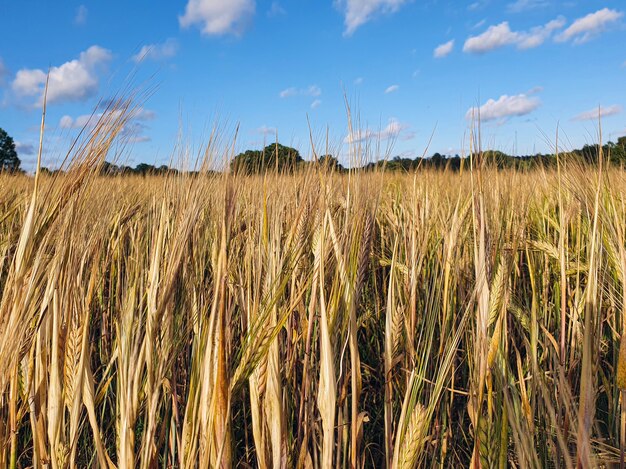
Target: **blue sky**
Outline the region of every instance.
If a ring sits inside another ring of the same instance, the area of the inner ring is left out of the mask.
[[[548,150],[558,123],[569,148],[596,142],[598,109],[602,114],[604,140],[626,135],[626,6],[622,0],[480,0],[464,1],[424,0],[177,0],[157,2],[146,0],[70,1],[0,0],[0,15],[5,19],[0,30],[0,126],[16,139],[25,168],[31,168],[38,137],[41,97],[46,70],[51,69],[45,163],[53,166],[98,103],[130,83],[154,90],[125,132],[131,143],[126,162],[168,163],[180,138],[196,152],[216,122],[222,127],[225,141],[231,139],[238,123],[237,150],[260,147],[275,140],[300,148],[305,157],[310,156],[308,118],[316,144],[324,145],[327,130],[333,152],[345,160],[350,141],[378,142],[393,155],[420,156],[433,136],[427,153],[459,154],[466,144],[471,110],[480,105],[484,144],[510,153],[525,154]],[[344,96],[349,100],[358,132],[349,135]]]

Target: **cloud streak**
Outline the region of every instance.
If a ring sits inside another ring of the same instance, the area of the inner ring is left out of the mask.
[[[606,8],[587,15],[574,21],[571,25],[555,38],[557,41],[562,42],[572,41],[576,44],[585,43],[608,29],[610,25],[614,24],[624,16],[623,12]]]
[[[519,13],[535,9],[543,8],[549,6],[549,1],[545,0],[517,0],[507,5],[507,11],[514,13]]]
[[[86,6],[81,4],[76,10],[76,14],[74,18],[74,22],[75,24],[80,26],[86,24],[88,16],[88,10]]]
[[[321,88],[317,85],[311,85],[306,88],[302,88],[290,87],[283,90],[279,93],[279,98],[288,98],[298,96],[305,96],[316,97],[321,96],[322,92]]]
[[[381,14],[389,14],[394,13],[400,9],[404,4],[408,3],[408,0],[335,0],[335,4],[339,9],[343,11],[345,17],[344,22],[345,26],[344,35],[349,36],[353,34],[358,28]]]
[[[618,105],[605,106],[607,107],[600,106],[600,107],[583,112],[573,117],[572,120],[579,121],[596,120],[600,118],[608,117],[620,114],[622,111],[622,107]]]
[[[453,51],[455,40],[451,40],[447,42],[438,46],[434,49],[433,56],[436,58],[442,58],[447,56]]]
[[[371,129],[367,129],[353,132],[345,137],[344,142],[348,144],[357,143],[369,140],[382,141],[393,139],[397,139],[405,141],[413,139],[415,136],[415,132],[411,131],[409,125],[401,122],[395,118],[390,118],[385,128],[377,131]]]
[[[137,54],[132,57],[132,59],[136,64],[147,60],[159,61],[174,57],[177,53],[179,49],[179,45],[177,39],[169,38],[164,43],[144,45]]]
[[[521,50],[529,49],[537,47],[541,45],[547,40],[557,31],[565,26],[566,22],[563,17],[559,17],[541,26],[534,27],[527,31],[515,31],[511,30],[509,23],[505,21],[497,25],[492,25],[484,32],[476,36],[472,36],[467,39],[464,44],[463,51],[467,53],[478,54],[483,54],[507,46],[515,46]]]
[[[0,85],[1,87],[4,83],[5,78],[8,74],[8,70],[4,63],[2,58],[0,56]]]

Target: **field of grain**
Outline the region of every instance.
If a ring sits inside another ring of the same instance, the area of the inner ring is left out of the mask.
[[[67,173],[48,177],[0,176],[0,466],[65,468],[270,467],[330,468],[357,467],[604,467],[619,463],[626,422],[623,405],[626,382],[626,344],[620,355],[620,338],[626,326],[626,175],[619,169],[583,166],[562,154],[557,170],[518,173],[475,166],[460,173],[423,171],[408,175],[378,172],[339,174],[317,168],[294,174],[247,176],[206,174],[159,177],[101,177],[97,172],[118,127],[99,127],[75,149]]]

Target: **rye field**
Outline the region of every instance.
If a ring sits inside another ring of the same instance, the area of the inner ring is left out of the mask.
[[[309,468],[416,467],[529,468],[618,467],[625,444],[626,343],[619,341],[626,328],[626,174],[617,167],[584,164],[563,152],[556,167],[529,171],[499,170],[481,164],[479,151],[462,171],[356,172],[339,173],[319,166],[291,174],[241,175],[209,172],[205,163],[198,173],[157,176],[102,176],[99,170],[120,128],[120,116],[112,115],[102,121],[71,150],[64,174],[0,175],[0,467],[98,468]],[[230,147],[211,140],[201,158],[227,158]]]

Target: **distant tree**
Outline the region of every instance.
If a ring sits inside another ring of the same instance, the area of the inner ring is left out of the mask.
[[[618,138],[617,143],[609,142],[608,141],[607,146],[610,152],[610,158],[612,162],[623,165],[626,164],[626,136]]]
[[[328,169],[332,169],[338,171],[343,171],[344,167],[340,164],[337,158],[330,154],[326,154],[318,158],[318,163],[320,166]]]
[[[135,167],[134,171],[135,173],[143,176],[156,173],[157,169],[154,165],[149,164],[145,163],[140,163]]]
[[[0,128],[0,173],[5,171],[12,172],[19,171],[20,167],[20,161],[17,154],[15,143],[12,137],[9,136],[6,131]]]
[[[296,149],[282,145],[278,143],[274,143],[267,146],[262,150],[248,150],[235,156],[231,162],[231,170],[249,174],[275,170],[282,172],[292,172],[304,161]]]

